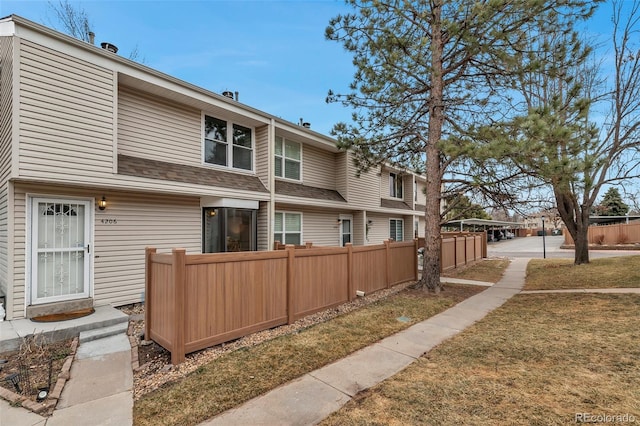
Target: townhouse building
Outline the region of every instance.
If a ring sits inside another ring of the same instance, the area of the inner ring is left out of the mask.
[[[424,231],[425,178],[405,170],[383,167],[357,175],[350,153],[338,150],[332,138],[238,102],[233,96],[214,93],[120,56],[104,48],[81,41],[14,15],[0,19],[0,294],[4,299],[8,319],[27,318],[79,307],[109,304],[116,306],[144,301],[144,248],[151,245],[163,251],[180,246],[190,253],[206,253],[272,249],[275,240],[294,245],[309,241],[321,246],[380,244],[384,239],[407,240]]]

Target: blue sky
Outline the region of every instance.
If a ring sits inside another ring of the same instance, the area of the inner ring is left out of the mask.
[[[127,57],[136,47],[140,53],[139,59],[152,68],[218,93],[225,90],[238,91],[240,102],[296,123],[301,118],[311,123],[314,130],[327,135],[336,122],[350,120],[351,111],[338,104],[326,104],[325,98],[329,89],[339,92],[346,92],[354,71],[350,56],[338,43],[325,40],[324,31],[331,17],[350,11],[342,0],[258,0],[142,1],[136,0],[114,1],[101,0],[85,1],[70,0],[72,4],[84,8],[91,20],[97,43],[107,41],[119,47],[119,54]],[[0,0],[0,16],[14,14],[51,27],[58,25],[47,1],[29,0]],[[610,6],[604,5],[599,13],[585,28],[588,32],[602,40],[610,33]]]
[[[335,122],[349,120],[350,111],[338,104],[327,105],[325,100],[328,90],[345,91],[352,79],[353,71],[350,57],[338,43],[325,40],[324,31],[331,17],[348,10],[342,1],[327,0],[275,1],[95,1],[71,2],[80,5],[88,14],[96,36],[96,45],[106,40],[118,46],[120,55],[127,57],[136,46],[145,65],[220,94],[224,90],[238,91],[240,102],[296,123],[302,118],[311,123],[312,129],[327,135]],[[22,0],[18,1],[0,0],[0,16],[15,14],[50,27],[55,21],[47,1]]]

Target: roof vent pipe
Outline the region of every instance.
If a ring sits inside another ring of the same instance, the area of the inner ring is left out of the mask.
[[[101,45],[102,48],[109,51],[110,52],[114,53],[114,54],[118,52],[118,48],[114,45],[108,42],[102,42]]]
[[[93,32],[88,32],[89,43],[93,45],[95,45],[95,33]]]
[[[235,100],[238,101],[239,99],[239,92],[237,91],[234,92],[235,96]]]

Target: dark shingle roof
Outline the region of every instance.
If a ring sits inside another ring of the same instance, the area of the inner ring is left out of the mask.
[[[194,166],[184,165],[118,154],[118,174],[148,178],[219,187],[236,189],[259,192],[269,192],[258,177],[254,176],[217,170]]]
[[[411,207],[404,202],[399,200],[398,200],[381,199],[381,204],[380,202],[381,207],[385,208],[400,209],[411,210]]]
[[[275,190],[276,194],[298,197],[344,202],[346,201],[337,191],[309,186],[286,181],[276,180],[275,183]]]

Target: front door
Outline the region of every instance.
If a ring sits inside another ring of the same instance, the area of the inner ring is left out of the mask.
[[[90,272],[90,221],[91,205],[90,201],[33,198],[31,208],[31,303],[36,304],[54,302],[89,297]]]
[[[345,216],[344,215],[340,216],[340,226],[340,245],[344,247],[346,243],[352,243],[352,232],[353,234],[352,225],[352,216]]]

